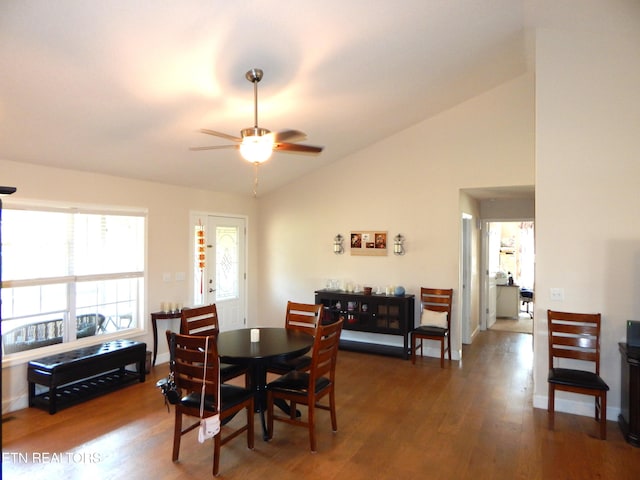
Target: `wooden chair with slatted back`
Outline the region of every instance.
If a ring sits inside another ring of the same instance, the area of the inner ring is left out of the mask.
[[[300,331],[315,336],[317,326],[322,322],[323,312],[323,305],[307,304],[288,301],[287,305],[285,323],[285,328],[292,330]],[[268,366],[266,371],[281,375],[293,370],[307,371],[311,365],[311,357],[307,355],[285,360],[274,359]]]
[[[343,322],[341,318],[336,322],[324,325],[318,325],[312,351],[312,363],[308,372],[293,370],[271,382],[267,386],[267,406],[268,428],[267,437],[272,439],[274,431],[274,420],[308,428],[309,432],[311,452],[316,452],[316,440],[315,427],[316,409],[329,410],[331,419],[332,431],[337,432],[337,420],[335,400],[335,375],[339,342]],[[276,415],[274,411],[274,405],[278,400],[290,402],[289,416]],[[297,416],[297,405],[307,405],[307,420]],[[329,404],[320,404],[320,400],[325,396],[329,396]]]
[[[606,439],[606,398],[609,387],[600,376],[600,350],[601,314],[588,314],[561,312],[548,310],[548,348],[549,362],[548,385],[548,402],[549,428],[554,429],[555,394],[557,390],[595,396],[595,418],[600,424],[600,439]],[[570,359],[571,368],[558,367],[560,359]],[[592,365],[588,371],[579,367]]]
[[[174,462],[178,460],[182,435],[199,428],[203,380],[205,385],[204,418],[217,414],[217,396],[220,391],[220,417],[221,431],[213,437],[214,449],[212,475],[217,476],[219,469],[220,448],[229,441],[247,431],[247,448],[254,449],[254,391],[238,386],[220,383],[219,370],[220,365],[217,344],[217,333],[209,336],[199,335],[195,336],[178,334],[166,330],[167,340],[174,355],[175,362],[173,368],[175,383],[182,392],[181,400],[175,405],[175,419],[172,458]],[[230,420],[243,409],[246,410],[246,423],[229,425]],[[194,421],[183,429],[183,416],[195,417]]]
[[[204,336],[213,335],[217,336],[219,332],[219,323],[216,304],[202,306],[189,308],[184,308],[181,313],[181,319],[180,334],[185,335],[193,335]],[[221,363],[221,381],[225,382],[237,377],[245,375],[245,385],[248,386],[248,367],[245,365],[236,365]]]
[[[444,368],[444,357],[445,351],[448,352],[448,358],[451,362],[451,348],[450,329],[451,313],[453,289],[438,289],[422,287],[420,297],[422,307],[421,320],[421,324],[411,332],[412,346],[411,352],[413,365],[416,361],[416,352],[419,348],[421,355],[423,354],[423,340],[432,340],[440,342],[441,351],[440,360],[440,367]]]

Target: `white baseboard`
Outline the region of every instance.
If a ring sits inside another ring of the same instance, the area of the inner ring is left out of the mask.
[[[584,401],[562,398],[556,395],[555,404],[555,411],[579,415],[583,416],[594,417],[594,397],[584,395]],[[548,396],[544,395],[534,395],[533,400],[533,407],[546,410],[548,403]],[[608,421],[617,421],[620,413],[620,407],[611,407],[607,405],[606,417]]]
[[[15,411],[23,409],[28,407],[28,394],[24,394],[13,398],[5,400],[3,398],[2,405],[2,410],[3,414],[6,414]]]
[[[167,353],[162,353],[158,355],[155,364],[156,368],[164,363],[168,363],[170,358],[169,352],[165,352]]]

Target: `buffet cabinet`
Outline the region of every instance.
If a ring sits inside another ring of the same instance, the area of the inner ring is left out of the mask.
[[[368,351],[375,353],[398,355],[405,359],[409,358],[410,351],[409,342],[409,333],[413,329],[415,316],[414,295],[406,295],[398,296],[374,294],[366,295],[362,293],[349,293],[344,291],[326,290],[317,290],[315,294],[315,303],[324,305],[324,321],[333,322],[342,317],[344,320],[343,329],[348,330],[380,334],[397,335],[403,337],[403,347],[394,346],[375,343],[341,340],[340,344],[341,348]]]
[[[626,440],[633,446],[640,447],[640,347],[631,347],[624,343],[619,343],[619,348],[621,356],[621,409],[618,420],[619,425]]]

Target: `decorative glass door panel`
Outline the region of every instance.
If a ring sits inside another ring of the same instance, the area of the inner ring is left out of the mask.
[[[216,301],[220,301],[238,298],[239,294],[239,264],[238,260],[239,256],[239,230],[237,226],[217,226],[215,235],[216,237],[216,293]]]

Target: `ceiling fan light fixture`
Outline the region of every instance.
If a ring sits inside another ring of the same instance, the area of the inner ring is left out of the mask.
[[[240,153],[244,159],[252,163],[262,163],[268,160],[271,156],[273,152],[273,137],[270,135],[252,136],[254,135],[244,137],[240,146]]]

